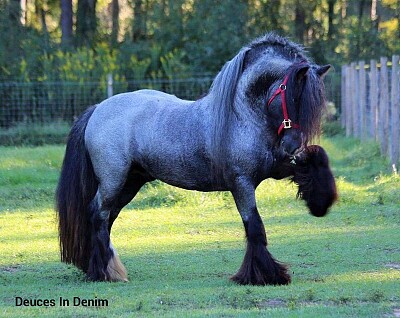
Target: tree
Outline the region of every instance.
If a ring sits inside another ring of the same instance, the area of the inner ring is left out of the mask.
[[[9,18],[13,25],[15,26],[19,26],[21,23],[20,18],[21,20],[21,7],[20,0],[9,0],[8,9],[9,14]]]
[[[307,29],[306,22],[306,14],[304,6],[304,0],[296,0],[295,5],[295,13],[294,26],[294,30],[295,36],[298,41],[302,42],[304,41],[304,37],[306,33],[306,27]]]
[[[132,25],[132,41],[135,42],[146,39],[146,13],[144,9],[144,5],[142,0],[134,0],[133,3],[134,17]]]
[[[161,0],[156,4],[153,11],[154,15],[151,17],[153,21],[157,22],[158,26],[154,30],[154,41],[160,44],[163,55],[164,54],[178,48],[182,48],[185,35],[184,28],[184,12],[182,8],[185,0]]]
[[[35,0],[34,5],[35,3],[35,13],[36,19],[41,27],[41,31],[43,32],[45,42],[48,42],[49,36],[48,28],[46,18],[46,12],[45,5],[46,5],[45,1],[39,0]]]
[[[62,35],[61,36],[61,43],[63,47],[68,47],[72,44],[73,34],[73,19],[72,0],[61,0],[61,14],[60,23]]]
[[[327,38],[330,43],[333,39],[335,33],[333,21],[334,19],[334,12],[335,0],[328,0],[328,23]]]
[[[90,46],[94,44],[95,40],[97,26],[96,9],[96,4],[97,0],[78,0],[78,4],[76,18],[76,42],[78,46],[84,46],[82,45]]]
[[[224,62],[233,57],[248,39],[247,32],[247,23],[248,3],[244,0],[228,0],[221,2],[216,6],[214,0],[203,0],[194,2],[193,8],[188,17],[188,22],[185,29],[186,40],[184,49],[187,53],[190,65],[198,72],[215,71],[220,69]]]
[[[120,11],[119,2],[118,0],[112,0],[111,4],[112,24],[111,40],[111,44],[114,48],[118,42],[119,28],[119,15]]]

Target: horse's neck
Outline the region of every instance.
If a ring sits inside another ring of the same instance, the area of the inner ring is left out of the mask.
[[[245,96],[236,96],[235,103],[229,114],[227,113],[224,121],[218,121],[216,117],[218,110],[217,108],[222,106],[214,103],[215,98],[211,95],[208,95],[193,104],[197,113],[201,115],[208,134],[209,139],[215,137],[211,135],[219,130],[216,128],[223,126],[225,131],[224,134],[227,138],[244,138],[243,136],[247,136],[246,140],[268,147],[273,138],[270,134],[268,127],[268,122],[263,114],[262,109],[254,109],[254,106],[249,105],[246,101]]]

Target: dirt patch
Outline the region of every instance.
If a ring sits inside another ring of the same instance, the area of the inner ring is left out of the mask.
[[[14,273],[19,271],[21,267],[20,265],[12,265],[14,266],[10,266],[0,267],[0,272],[7,273]]]
[[[281,299],[272,299],[270,300],[264,301],[259,303],[258,306],[260,308],[276,308],[287,307],[287,302]]]
[[[400,270],[400,263],[391,262],[393,263],[388,263],[383,266],[393,269],[395,269]]]

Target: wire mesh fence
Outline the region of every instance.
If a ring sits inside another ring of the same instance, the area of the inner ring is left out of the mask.
[[[186,99],[197,99],[208,91],[212,81],[212,76],[202,76],[198,77],[171,80],[163,79],[156,79],[116,82],[105,81],[101,82],[9,82],[0,82],[0,128],[9,128],[21,124],[38,124],[54,122],[66,122],[70,123],[85,109],[89,106],[99,103],[110,95],[145,88],[161,90],[176,95],[181,98]]]
[[[21,125],[32,124],[38,125],[51,123],[64,122],[71,124],[75,118],[89,106],[100,102],[108,97],[119,93],[133,91],[144,88],[160,90],[177,96],[182,99],[195,100],[206,94],[210,87],[213,79],[212,75],[201,75],[193,77],[178,79],[153,79],[122,81],[112,81],[112,77],[100,82],[0,82],[0,128],[5,129]],[[340,99],[340,75],[334,73],[325,79],[328,100],[336,104]]]

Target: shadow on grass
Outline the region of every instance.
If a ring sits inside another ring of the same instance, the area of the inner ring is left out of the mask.
[[[354,272],[365,271],[373,272],[387,268],[387,264],[394,262],[400,250],[395,241],[390,239],[396,232],[395,226],[385,232],[380,228],[355,229],[348,231],[344,230],[340,235],[338,231],[328,229],[317,236],[299,233],[286,240],[284,235],[274,235],[269,247],[272,254],[278,259],[288,264],[291,270],[295,272],[294,279],[301,281],[325,281],[327,277],[350,274]],[[130,240],[129,246],[115,246],[119,252],[121,259],[128,271],[129,278],[133,284],[146,281],[154,288],[160,284],[167,284],[177,287],[184,282],[189,285],[193,280],[208,284],[214,285],[215,280],[219,280],[219,284],[225,284],[229,277],[239,268],[244,256],[245,248],[245,240],[239,240],[233,237],[228,241],[222,241],[217,238],[205,243],[192,240],[188,234],[184,242],[177,244],[172,241],[164,245],[162,238],[144,244],[140,242],[142,237]],[[56,285],[67,282],[80,284],[86,282],[84,274],[73,266],[53,261],[40,263],[33,260],[18,263],[4,264],[0,267],[0,277],[6,281],[20,280],[45,281],[50,280]],[[48,258],[53,260],[55,255],[50,254]],[[47,258],[44,253],[41,258]],[[331,239],[336,236],[335,242]]]
[[[348,305],[352,312],[356,306],[369,306],[367,311],[377,312],[377,304],[389,309],[396,300],[396,282],[387,274],[389,270],[376,266],[372,269],[362,264],[355,263],[344,255],[340,266],[332,266],[332,262],[295,259],[291,265],[293,283],[287,286],[238,286],[228,279],[239,268],[244,251],[240,248],[215,248],[166,253],[148,253],[137,255],[128,254],[121,257],[128,270],[130,281],[126,283],[88,282],[83,273],[71,266],[55,262],[47,262],[15,266],[11,271],[4,266],[0,267],[0,281],[5,293],[0,299],[3,309],[7,306],[14,307],[15,296],[31,299],[72,299],[76,297],[83,299],[106,299],[109,303],[108,308],[77,308],[56,306],[50,313],[61,310],[60,315],[77,314],[77,310],[81,310],[82,314],[77,316],[97,316],[108,313],[119,316],[123,313],[129,316],[167,314],[191,317],[194,311],[199,310],[199,318],[207,310],[213,310],[218,315],[227,310],[231,310],[234,316],[240,313],[256,313],[260,314],[260,310],[276,312],[278,308],[289,310],[296,315],[296,310],[303,312],[306,308],[319,307],[326,313],[327,307],[332,307],[336,313]],[[22,313],[20,308],[16,313]]]

